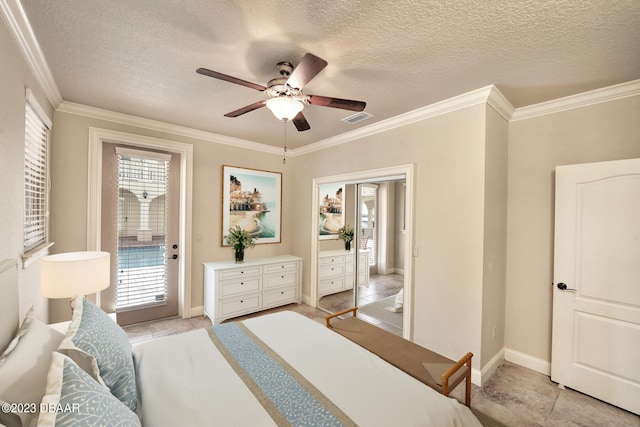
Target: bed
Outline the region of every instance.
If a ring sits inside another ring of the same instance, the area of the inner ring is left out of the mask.
[[[0,397],[3,401],[0,423],[11,427],[22,425],[83,425],[206,426],[275,426],[280,425],[343,426],[481,426],[467,407],[434,391],[371,353],[314,321],[294,312],[285,311],[148,341],[131,347],[123,330],[96,306],[78,296],[74,302],[73,319],[65,337],[41,331],[47,327],[33,320],[5,360],[15,357],[22,344],[30,344],[29,353],[37,353],[38,368],[28,367],[28,372],[39,372],[40,378],[28,380],[42,386],[41,396],[17,397],[27,401],[15,401],[11,388],[0,384]],[[0,352],[6,352],[7,339],[25,330],[24,324],[18,329],[16,307],[8,317],[6,311],[1,314],[4,342],[0,342]],[[35,352],[33,340],[42,338],[44,342]],[[0,279],[0,292],[11,286]]]

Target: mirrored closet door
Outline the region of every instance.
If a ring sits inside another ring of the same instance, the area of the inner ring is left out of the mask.
[[[355,306],[359,306],[359,315],[374,323],[399,335],[403,336],[403,327],[405,227],[405,179],[396,178],[392,179],[381,178],[365,182],[324,184],[319,187],[320,203],[318,254],[318,306],[331,313]],[[343,226],[353,230],[353,239],[348,246],[339,237],[338,229]]]

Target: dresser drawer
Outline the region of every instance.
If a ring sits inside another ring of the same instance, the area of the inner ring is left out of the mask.
[[[253,292],[261,290],[261,277],[248,277],[246,278],[242,278],[226,281],[220,283],[220,298],[224,298],[235,295],[244,293]]]
[[[340,264],[345,262],[345,257],[343,254],[342,256],[338,255],[339,256],[333,256],[321,257],[319,261],[319,265],[323,266],[324,265]]]
[[[344,287],[344,277],[337,277],[339,278],[320,280],[319,283],[319,294],[322,295],[336,292],[342,290]]]
[[[279,274],[272,274],[265,277],[265,289],[290,285],[296,285],[298,278],[298,274],[297,269],[293,271],[284,271]]]
[[[290,270],[294,270],[298,268],[299,263],[296,261],[292,261],[290,262],[285,262],[274,264],[270,264],[265,266],[265,273],[270,273],[283,271]]]
[[[232,317],[236,314],[242,314],[242,313],[255,311],[261,308],[261,297],[260,293],[255,295],[252,295],[245,298],[238,298],[228,301],[222,301],[220,304],[220,317]]]
[[[265,292],[265,297],[264,306],[267,307],[273,305],[279,305],[285,302],[292,302],[298,299],[297,293],[297,289],[294,285],[293,287],[283,288],[269,291]]]
[[[216,324],[228,319],[256,312],[264,309],[301,301],[302,294],[301,287],[301,271],[303,259],[289,255],[280,255],[275,257],[253,258],[244,263],[235,263],[231,260],[208,262],[204,263],[204,299],[203,312]]]
[[[328,265],[320,266],[319,271],[319,278],[322,279],[332,277],[343,276],[345,273],[345,264],[339,264],[337,265]]]
[[[219,274],[220,276],[220,280],[225,280],[234,278],[238,278],[250,276],[261,275],[262,273],[262,266],[249,266],[251,267],[226,270],[221,270]]]

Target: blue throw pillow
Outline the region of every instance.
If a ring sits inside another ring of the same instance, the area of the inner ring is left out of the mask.
[[[126,332],[100,308],[79,295],[74,302],[74,310],[71,323],[66,337],[60,345],[58,351],[71,357],[81,368],[108,387],[113,395],[135,412],[137,404],[137,394],[136,381],[133,358],[129,341]]]
[[[107,388],[102,385],[77,366],[71,359],[64,355],[54,352],[48,376],[46,393],[40,405],[40,415],[38,419],[38,426],[43,427],[53,426],[57,427],[94,426],[142,426],[136,414],[111,394]]]

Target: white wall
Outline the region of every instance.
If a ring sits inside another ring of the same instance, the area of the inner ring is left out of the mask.
[[[487,119],[485,161],[484,243],[482,310],[482,340],[481,367],[489,364],[496,355],[500,355],[504,344],[507,243],[507,216],[508,124],[506,120],[492,109],[487,108]],[[488,369],[495,369],[501,360],[497,359]]]
[[[281,154],[271,154],[198,139],[164,133],[147,129],[60,111],[56,111],[54,121],[52,160],[52,212],[51,216],[52,238],[56,241],[55,252],[87,250],[87,199],[89,126],[193,144],[193,217],[191,289],[192,298],[187,307],[197,310],[203,306],[203,262],[233,258],[231,248],[221,246],[222,234],[221,224],[222,202],[222,164],[279,172],[283,172],[283,192],[282,243],[258,245],[246,253],[245,257],[260,257],[290,253],[290,243],[292,238],[288,224],[297,212],[294,208],[299,196],[290,193],[292,175],[288,174],[289,162],[283,167]],[[51,301],[51,322],[66,320],[69,315],[67,307],[60,301]]]
[[[0,211],[0,259],[10,258],[19,260],[23,252],[22,238],[24,207],[24,157],[26,88],[30,88],[38,101],[49,117],[53,117],[53,110],[16,47],[15,42],[2,22],[0,27],[0,98],[0,197],[2,204]],[[45,321],[48,316],[47,301],[40,296],[40,271],[39,262],[19,271],[20,292],[20,313],[23,317],[30,306],[34,304],[36,317]]]
[[[636,95],[627,98],[511,122],[509,127],[508,218],[508,244],[505,346],[516,353],[512,356],[517,361],[539,370],[548,369],[551,351],[553,257],[554,229],[554,168],[559,165],[604,161],[640,157],[640,95]]]
[[[414,337],[415,341],[450,357],[460,357],[469,350],[480,356],[481,342],[485,224],[484,220],[485,198],[485,125],[487,105],[481,104],[407,125],[340,145],[294,158],[291,171],[296,177],[293,192],[301,195],[297,211],[303,214],[294,216],[291,226],[296,239],[292,243],[292,252],[307,259],[311,256],[309,237],[311,205],[311,183],[313,178],[414,163],[416,182],[415,189],[414,240],[419,249],[419,255],[414,264]],[[305,268],[303,294],[309,295],[309,270]]]

